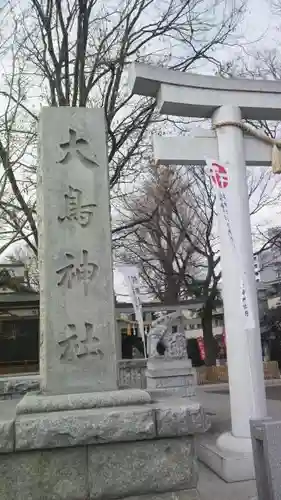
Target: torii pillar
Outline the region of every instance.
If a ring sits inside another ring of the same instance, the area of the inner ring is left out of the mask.
[[[237,126],[226,125],[217,129],[216,133],[203,131],[199,137],[157,137],[154,141],[154,150],[155,158],[160,164],[203,165],[206,157],[231,165],[231,188],[236,210],[237,238],[244,269],[247,269],[248,292],[253,314],[253,323],[251,328],[246,329],[241,306],[241,283],[237,277],[239,265],[229,247],[228,239],[220,232],[221,259],[223,283],[223,297],[227,342],[229,380],[232,432],[222,434],[215,440],[210,438],[210,443],[202,442],[198,449],[199,457],[228,482],[254,478],[254,472],[249,420],[267,417],[266,403],[256,285],[254,270],[248,195],[245,165],[254,166],[270,166],[271,154],[271,147],[251,138],[244,138],[243,133]],[[131,84],[134,94],[156,97],[159,113],[184,117],[211,118],[214,125],[224,122],[240,122],[242,118],[256,120],[281,120],[281,86],[278,82],[232,79],[183,73],[135,63],[131,70]]]

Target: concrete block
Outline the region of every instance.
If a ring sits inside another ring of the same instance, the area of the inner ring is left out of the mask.
[[[128,407],[105,408],[100,410],[80,410],[64,412],[58,412],[39,414],[22,415],[17,418],[15,424],[16,446],[16,450],[43,449],[47,448],[70,447],[97,443],[118,442],[151,439],[156,436],[155,423],[153,409],[147,406],[137,408],[128,406]]]
[[[256,477],[257,489],[259,500],[281,500],[281,421],[276,421],[270,418],[268,418],[261,420],[253,420],[250,422]]]
[[[255,478],[254,464],[253,459],[253,454],[244,452],[245,453],[233,452],[219,449],[216,443],[218,435],[206,435],[196,439],[196,452],[198,459],[206,465],[220,477],[229,483],[250,480]]]
[[[85,500],[87,498],[87,471],[86,448],[78,448],[74,449],[61,449],[38,452],[31,451],[23,453],[0,455],[0,496],[1,500]]]
[[[89,467],[89,484],[91,500],[106,498],[120,498],[145,494],[150,495],[170,491],[196,489],[198,478],[197,464],[195,459],[193,438],[186,438],[182,438],[157,440],[140,442],[111,444],[102,446],[90,446],[88,459]]]

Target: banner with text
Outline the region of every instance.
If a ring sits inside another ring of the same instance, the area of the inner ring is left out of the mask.
[[[128,265],[124,265],[117,268],[119,272],[121,272],[125,280],[125,282],[128,288],[128,292],[133,305],[134,310],[136,318],[136,320],[138,323],[140,334],[143,341],[144,354],[147,358],[145,337],[144,330],[143,317],[141,297],[140,290],[140,285],[139,270],[137,266]]]
[[[221,224],[228,235],[229,243],[232,247],[237,261],[237,269],[240,276],[240,297],[241,305],[245,321],[245,329],[252,329],[255,327],[255,323],[250,298],[249,288],[247,274],[247,270],[243,266],[244,261],[241,254],[242,249],[238,242],[236,231],[235,216],[235,207],[231,195],[231,179],[228,173],[228,169],[217,161],[206,159],[207,171],[216,192],[216,200],[218,215]]]

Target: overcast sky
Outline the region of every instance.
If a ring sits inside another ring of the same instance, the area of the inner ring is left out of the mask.
[[[248,0],[248,11],[243,28],[242,28],[247,39],[252,42],[262,36],[263,38],[262,43],[264,43],[266,37],[269,41],[272,37],[271,29],[276,21],[270,12],[270,8],[271,0]]]
[[[279,19],[271,13],[271,0],[248,0],[248,10],[244,21],[239,29],[241,37],[245,39],[247,43],[242,43],[240,47],[226,48],[220,51],[220,55],[226,60],[231,59],[236,56],[242,56],[252,52],[258,49],[262,50],[277,47],[281,42],[280,31],[278,25]],[[261,221],[270,225],[277,225],[281,215],[272,209],[263,211],[265,212],[259,217]],[[122,276],[116,271],[115,278],[116,291],[122,295],[127,293],[123,283]],[[0,8],[4,1],[0,0]],[[121,300],[127,300],[123,297],[120,297]],[[281,26],[281,15],[280,17],[280,28]],[[202,67],[201,71],[206,72]]]
[[[281,42],[280,32],[281,28],[281,17],[280,15],[280,31],[278,24],[279,19],[271,12],[271,0],[248,0],[248,10],[243,23],[239,29],[241,37],[245,38],[247,43],[240,46],[231,48],[227,47],[219,53],[226,60],[236,56],[242,56],[246,57],[257,50],[261,50],[277,48],[277,44]],[[259,222],[264,228],[280,224],[280,211],[272,208],[267,208],[255,218],[255,222]],[[126,289],[123,283],[122,277],[116,270],[115,275],[115,281],[116,291],[122,294],[126,294]],[[128,300],[122,296],[122,300]],[[200,69],[205,72],[203,68]]]

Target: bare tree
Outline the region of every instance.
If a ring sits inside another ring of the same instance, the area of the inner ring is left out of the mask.
[[[4,111],[0,116],[0,159],[6,180],[4,192],[0,200],[1,224],[6,235],[8,244],[14,243],[19,240],[24,241],[36,254],[37,248],[37,237],[35,203],[35,153],[37,133],[35,117],[25,109],[24,103],[26,95],[19,68],[12,67],[12,79],[9,83],[12,92],[6,94],[5,90],[0,91],[5,103]]]
[[[239,58],[229,61],[220,67],[219,74],[228,78],[236,77],[252,79],[280,80],[281,76],[281,58],[280,53],[277,48],[263,49],[265,50],[252,51],[247,57]],[[260,169],[257,176],[252,170],[249,188],[250,199],[255,199],[255,208],[252,207],[252,216],[255,212],[260,213],[262,209],[272,207],[271,215],[279,214],[280,188],[281,175],[276,175],[273,180],[270,169]],[[277,225],[278,221],[272,223],[270,215],[265,224],[255,220],[255,235],[256,249],[255,253],[258,254],[275,246],[277,241],[281,239],[281,224],[279,233],[275,233],[274,237],[269,236],[267,231],[268,227]],[[247,120],[246,123],[256,130],[272,139],[280,140],[281,122],[261,120],[259,121],[253,121]],[[278,15],[281,11],[281,0],[273,0],[272,6]],[[270,184],[271,189],[268,189]]]
[[[279,0],[271,0],[271,4],[272,10],[275,14],[279,15],[281,11],[281,1]]]
[[[177,303],[183,298],[199,297],[202,304],[200,309],[206,354],[206,365],[216,364],[217,344],[213,336],[213,312],[220,296],[219,285],[221,278],[219,241],[217,235],[215,194],[209,177],[202,166],[186,170],[179,168],[161,167],[153,171],[153,176],[144,183],[143,189],[130,207],[132,220],[136,221],[145,214],[151,217],[140,225],[133,228],[122,246],[124,251],[118,253],[118,257],[126,261],[138,262],[142,269],[142,277],[149,291],[164,303],[169,304]],[[248,177],[249,193],[252,217],[277,200],[271,197],[271,176],[262,170],[257,174],[249,172]]]
[[[194,250],[193,246],[187,239],[185,233],[186,228],[197,225],[199,221],[192,210],[188,210],[186,199],[189,194],[188,186],[190,181],[187,175],[173,168],[151,166],[149,175],[145,181],[140,193],[128,201],[126,209],[130,221],[135,224],[127,232],[127,236],[120,249],[116,251],[119,259],[134,262],[141,262],[142,278],[148,290],[164,304],[168,305],[176,304],[187,294],[186,285],[191,272]],[[179,227],[177,220],[180,215],[184,227]],[[194,226],[192,239],[196,238]],[[142,219],[142,223],[138,223]]]
[[[23,239],[36,254],[37,246],[36,215],[34,187],[37,157],[34,145],[36,138],[36,124],[40,105],[45,104],[53,106],[104,106],[108,133],[108,155],[110,167],[110,184],[115,196],[125,193],[123,187],[135,181],[141,165],[147,158],[147,144],[149,132],[156,122],[155,103],[152,99],[133,97],[128,87],[127,69],[130,63],[135,60],[149,62],[183,71],[187,71],[201,60],[219,64],[215,57],[215,51],[228,41],[240,20],[243,12],[243,0],[237,0],[237,5],[230,9],[224,0],[216,0],[210,10],[208,0],[160,0],[157,4],[152,0],[123,0],[118,3],[112,0],[105,3],[99,0],[29,0],[24,8],[17,2],[10,0],[0,14],[9,20],[5,28],[5,56],[2,63],[4,77],[0,91],[4,111],[1,130],[0,158],[8,177],[9,187],[2,209],[5,224],[13,233],[13,237]]]
[[[186,230],[186,237],[192,245],[196,255],[201,257],[197,265],[197,269],[199,266],[201,281],[201,295],[202,301],[201,316],[205,347],[206,347],[206,364],[211,365],[215,364],[217,352],[217,345],[213,335],[213,312],[220,297],[219,284],[221,280],[220,251],[217,228],[215,194],[209,177],[205,172],[203,167],[193,169],[194,182],[190,186],[190,194],[188,199],[193,199],[193,209],[197,217],[200,221],[200,236],[192,240],[192,226]],[[272,193],[273,186],[275,185],[272,174],[266,169],[259,169],[256,171],[248,170],[248,188],[250,208],[250,213],[252,221],[253,233],[257,228],[256,223],[257,217],[264,209],[278,204],[280,201],[280,193]],[[184,227],[179,216],[178,221]]]
[[[178,304],[182,299],[198,298],[202,301],[201,314],[207,358],[206,363],[211,365],[215,363],[217,346],[212,331],[213,312],[218,294],[218,283],[221,276],[219,268],[220,257],[214,232],[215,200],[211,185],[202,168],[196,172],[190,171],[183,168],[165,167],[151,167],[150,177],[145,181],[141,191],[127,208],[128,218],[136,222],[146,215],[147,219],[141,224],[135,225],[122,243],[122,250],[117,251],[118,258],[126,261],[138,263],[141,267],[141,276],[149,292],[164,304],[169,305]]]

